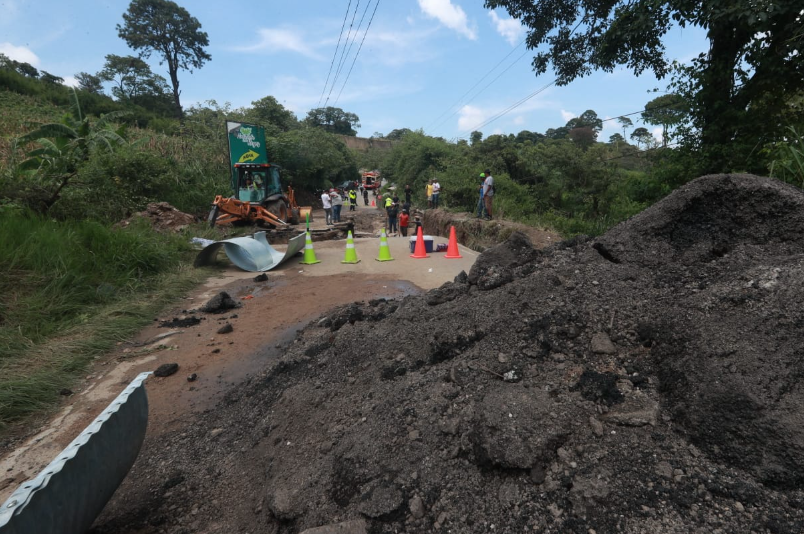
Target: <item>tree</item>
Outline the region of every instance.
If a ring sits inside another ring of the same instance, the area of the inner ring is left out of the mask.
[[[340,108],[328,106],[323,108],[317,108],[310,110],[304,122],[310,126],[321,128],[328,132],[337,134],[355,136],[357,133],[355,129],[360,127],[359,117],[353,113],[346,112]]]
[[[656,98],[647,103],[641,115],[644,122],[648,124],[662,126],[662,142],[663,146],[667,146],[668,136],[668,127],[682,123],[687,114],[687,108],[686,103],[683,98],[676,94],[668,94]]]
[[[620,134],[619,133],[615,133],[609,137],[609,142],[618,146],[619,146],[619,143],[624,142],[625,138]]]
[[[79,89],[90,93],[99,95],[103,94],[103,87],[102,83],[103,81],[99,76],[84,72],[80,72],[74,75]]]
[[[408,128],[402,128],[400,129],[395,129],[390,132],[385,138],[391,140],[400,140],[407,134],[413,131]]]
[[[123,14],[124,24],[116,26],[119,36],[134,50],[139,52],[140,58],[148,59],[154,51],[161,55],[160,65],[167,63],[177,115],[182,122],[183,118],[180,96],[178,73],[180,69],[192,72],[193,68],[199,69],[212,57],[203,49],[209,45],[207,33],[202,31],[200,22],[183,8],[169,0],[132,0],[127,12]]]
[[[264,126],[273,125],[280,131],[288,131],[294,128],[298,127],[298,120],[294,114],[277,101],[275,97],[271,96],[267,96],[252,102],[252,108],[246,112],[246,120],[251,121]]]
[[[476,131],[472,131],[470,134],[470,142],[471,146],[474,146],[482,142],[483,136],[482,132]]]
[[[633,123],[631,119],[627,117],[622,116],[617,118],[618,123],[622,126],[623,130],[623,137],[625,138],[627,135],[626,129],[629,128],[633,127]]]
[[[554,128],[549,128],[545,133],[545,137],[549,139],[566,139],[569,132],[569,128],[565,127]]]
[[[800,66],[804,34],[801,30],[799,1],[772,2],[705,0],[700,2],[673,0],[658,2],[651,0],[612,0],[605,2],[586,0],[558,0],[535,2],[528,0],[485,0],[485,7],[492,9],[502,7],[528,27],[527,45],[531,50],[547,44],[546,50],[536,54],[532,63],[536,74],[543,74],[551,63],[559,85],[564,85],[597,69],[611,72],[617,65],[626,65],[637,74],[649,69],[660,79],[671,72],[672,64],[665,55],[662,39],[672,26],[699,26],[707,31],[709,50],[694,59],[690,66],[676,69],[675,90],[689,103],[691,124],[689,145],[698,138],[707,159],[706,170],[714,172],[728,170],[743,163],[757,141],[778,139],[785,134],[780,120],[767,120],[790,112],[786,103],[804,86],[804,70]],[[800,121],[804,116],[803,109],[795,117]]]
[[[521,130],[516,136],[516,142],[521,143],[528,141],[534,144],[539,142],[545,138],[545,135],[536,132],[532,132],[527,130]]]
[[[33,179],[38,179],[33,208],[46,213],[59,198],[61,192],[78,172],[80,166],[88,160],[92,154],[98,151],[113,151],[116,147],[125,143],[123,126],[115,130],[110,122],[128,113],[119,111],[103,115],[95,123],[82,113],[75,88],[71,88],[71,112],[65,115],[60,122],[44,124],[18,139],[20,145],[35,142],[40,147],[27,152],[25,160],[20,163],[20,169],[29,172]]]
[[[47,84],[56,85],[60,85],[64,83],[64,78],[51,74],[43,70],[40,73],[39,80]]]
[[[586,126],[574,127],[569,131],[568,136],[572,141],[585,150],[594,144],[596,140],[597,134],[591,127]]]
[[[639,147],[643,143],[648,146],[652,143],[654,139],[652,134],[644,127],[637,128],[631,133],[630,138],[636,141]]]

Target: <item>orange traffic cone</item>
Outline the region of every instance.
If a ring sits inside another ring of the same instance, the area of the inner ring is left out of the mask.
[[[425,258],[429,257],[426,253],[426,249],[424,241],[422,227],[418,227],[417,238],[414,253],[415,254],[409,255],[413,258]]]
[[[454,258],[452,259],[462,258],[459,252],[455,229],[454,226],[451,226],[450,234],[447,252],[444,258]]]
[[[373,200],[372,199],[371,206],[372,207],[376,207],[375,205],[375,201]]]

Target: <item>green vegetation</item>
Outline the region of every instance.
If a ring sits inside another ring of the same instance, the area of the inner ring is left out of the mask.
[[[56,221],[36,215],[20,213],[5,206],[0,213],[0,284],[0,428],[56,400],[61,389],[69,386],[93,358],[107,351],[118,341],[123,341],[152,320],[160,308],[201,280],[208,272],[188,269],[185,263],[189,249],[187,236],[158,235],[143,220],[124,229],[115,229],[95,221]]]

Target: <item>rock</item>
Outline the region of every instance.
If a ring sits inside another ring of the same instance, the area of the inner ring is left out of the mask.
[[[267,274],[263,273],[261,274],[256,276],[253,280],[256,282],[264,282],[268,280],[268,278]]]
[[[228,310],[242,307],[242,303],[235,301],[227,292],[221,292],[208,301],[205,305],[200,308],[201,312],[217,314],[226,312]]]
[[[179,367],[178,363],[168,363],[160,365],[154,372],[155,377],[166,377],[171,375],[177,372]]]
[[[63,396],[69,396],[73,394],[73,391],[67,388],[64,388],[60,390],[59,394]]]
[[[654,470],[656,474],[664,478],[671,479],[673,476],[673,469],[671,465],[666,461],[660,461],[656,466]]]
[[[742,503],[738,501],[734,503],[734,508],[736,511],[741,513],[745,511],[745,509]]]
[[[573,512],[577,515],[582,517],[588,515],[589,511],[601,508],[606,503],[606,499],[610,492],[607,481],[607,476],[603,473],[596,475],[588,475],[586,476],[576,475],[572,482],[572,487],[569,493],[569,498],[573,505]]]
[[[367,534],[368,532],[366,523],[364,519],[359,519],[307,529],[301,532],[301,534]]]
[[[227,323],[216,331],[219,334],[225,334],[233,332],[233,326],[229,323]]]
[[[276,518],[283,520],[291,520],[299,516],[304,510],[304,505],[297,502],[299,489],[276,488],[269,495],[267,505]]]
[[[626,397],[624,402],[611,408],[608,413],[603,416],[606,420],[624,426],[633,426],[638,427],[640,426],[651,425],[655,427],[659,413],[659,404],[642,391],[636,390]]]
[[[197,379],[198,375],[195,373],[193,373],[187,377],[187,381],[189,382],[193,382]]]
[[[412,516],[415,518],[420,519],[424,517],[425,511],[423,502],[421,498],[417,493],[408,501],[408,506]]]
[[[598,437],[602,437],[604,430],[603,425],[595,416],[590,416],[589,421],[592,428],[593,434]]]
[[[360,496],[360,501],[358,505],[358,510],[363,514],[371,518],[379,518],[396,510],[402,505],[403,499],[402,493],[397,486],[387,481],[378,480],[369,483]]]
[[[530,477],[532,481],[536,484],[541,484],[545,481],[546,475],[546,471],[543,465],[537,464],[532,467],[530,471]]]
[[[220,428],[215,428],[217,429],[213,429],[209,434],[210,438],[214,438],[224,432],[224,429]]]
[[[503,506],[510,507],[519,503],[520,499],[520,489],[514,480],[505,480],[500,486],[498,493],[498,499]]]
[[[616,354],[617,350],[607,334],[604,332],[598,332],[593,335],[590,346],[591,351],[596,354]]]

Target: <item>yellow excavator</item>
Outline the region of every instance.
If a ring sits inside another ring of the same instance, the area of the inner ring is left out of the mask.
[[[301,207],[297,204],[294,189],[288,185],[286,193],[282,191],[278,166],[266,163],[235,163],[237,178],[233,197],[218,195],[214,200],[208,219],[210,226],[238,223],[256,224],[266,224],[277,228],[289,224],[294,225],[306,220],[308,216],[312,219],[312,206]]]

